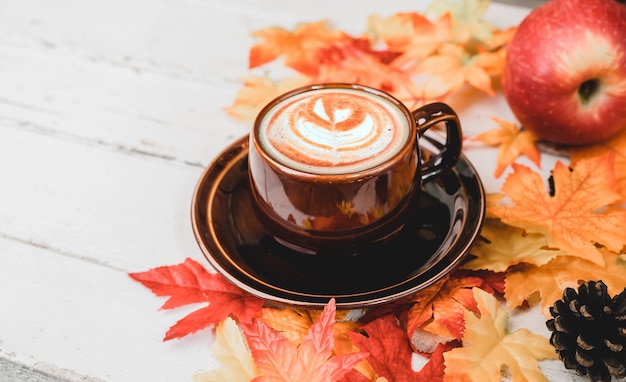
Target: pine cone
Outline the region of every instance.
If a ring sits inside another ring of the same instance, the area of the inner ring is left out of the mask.
[[[548,329],[552,331],[550,342],[556,350],[567,369],[574,369],[581,375],[588,376],[591,381],[611,381],[611,376],[620,377],[626,377],[626,290],[612,298],[608,294],[606,285],[601,281],[589,281],[579,286],[578,292],[571,288],[565,288],[562,299],[555,302],[550,311],[553,318],[546,322]]]

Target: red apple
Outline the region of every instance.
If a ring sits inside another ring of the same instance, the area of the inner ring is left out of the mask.
[[[626,5],[614,0],[550,0],[531,11],[520,24],[508,48],[502,79],[503,93],[512,111],[523,127],[533,132],[546,141],[567,145],[592,144],[607,138],[626,127]]]

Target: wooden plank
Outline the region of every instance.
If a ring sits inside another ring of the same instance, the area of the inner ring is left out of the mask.
[[[188,256],[199,256],[199,251],[192,234],[190,219],[191,197],[202,168],[133,152],[121,152],[108,146],[58,139],[53,135],[36,134],[17,128],[0,127],[0,171],[2,175],[0,191],[0,234],[17,241],[45,248],[77,258],[126,271],[141,269],[159,264],[176,263]]]
[[[2,300],[0,358],[14,365],[21,365],[32,369],[34,375],[51,375],[69,381],[164,381],[189,380],[194,372],[214,367],[215,362],[207,351],[213,335],[207,329],[191,337],[165,343],[161,341],[167,329],[191,309],[157,311],[164,300],[154,297],[149,291],[130,279],[125,272],[53,251],[5,238],[0,238],[0,267],[2,274],[0,281],[0,302]]]
[[[52,375],[33,369],[29,366],[16,363],[0,357],[0,380],[6,382],[26,381],[33,382],[64,382],[69,381],[66,379],[62,379]],[[84,382],[87,379],[83,379]]]
[[[0,50],[0,123],[6,126],[22,129],[45,135],[55,134],[57,138],[94,145],[104,145],[124,151],[135,151],[202,166],[207,164],[214,154],[228,143],[245,134],[250,127],[231,118],[221,110],[231,103],[236,91],[235,86],[228,87],[174,79],[154,74],[138,74],[129,70],[100,63],[94,63],[22,48],[6,47]]]

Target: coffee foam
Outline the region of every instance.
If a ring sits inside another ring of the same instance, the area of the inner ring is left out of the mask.
[[[384,97],[352,89],[332,89],[328,88],[309,91],[287,99],[273,106],[264,116],[260,123],[259,143],[274,160],[296,170],[317,174],[343,174],[356,172],[377,166],[392,157],[405,145],[409,135],[409,122],[402,110]]]

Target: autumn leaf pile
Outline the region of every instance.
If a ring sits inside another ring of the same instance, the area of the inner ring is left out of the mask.
[[[277,96],[298,86],[328,82],[340,82],[357,83],[386,91],[402,101],[411,110],[427,103],[444,100],[465,87],[470,86],[490,95],[494,94],[493,79],[501,73],[504,61],[505,47],[516,29],[499,30],[481,19],[490,2],[483,0],[467,0],[459,4],[439,0],[432,3],[425,13],[399,13],[386,18],[373,15],[367,20],[367,32],[360,36],[352,36],[340,30],[332,29],[326,21],[299,24],[291,31],[278,27],[272,27],[254,32],[253,36],[261,41],[250,49],[249,66],[252,70],[263,67],[263,76],[251,75],[243,79],[244,84],[233,105],[226,110],[231,116],[248,121],[253,120],[262,107]],[[293,75],[276,79],[271,77],[265,65],[280,58]]]
[[[216,332],[211,350],[221,367],[194,375],[196,381],[433,381],[499,381],[506,369],[514,381],[545,381],[537,362],[558,357],[546,338],[522,329],[509,333],[508,312],[538,304],[547,319],[552,302],[561,298],[564,288],[574,288],[588,280],[602,280],[614,296],[626,287],[626,131],[609,141],[590,147],[562,148],[566,154],[553,168],[548,179],[517,160],[524,155],[538,168],[542,160],[536,137],[514,123],[494,118],[495,128],[466,139],[498,148],[493,177],[507,174],[500,193],[488,194],[486,222],[466,261],[459,268],[408,299],[371,308],[354,317],[337,309],[332,298],[323,311],[270,307],[189,258],[177,265],[160,267],[129,275],[159,296],[168,297],[162,308],[171,309],[190,304],[206,304],[172,326],[163,340],[182,338],[206,327]],[[400,13],[384,19],[373,15],[367,21],[368,33],[356,37],[330,27],[326,21],[300,24],[292,31],[274,27],[254,32],[259,42],[250,49],[249,63],[252,71],[278,59],[296,75],[275,79],[268,75],[248,77],[228,113],[247,122],[273,97],[302,85],[324,82],[352,82],[379,88],[393,94],[412,109],[433,101],[443,101],[468,87],[480,90],[486,97],[496,95],[493,84],[501,72],[506,45],[516,29],[499,30],[481,19],[490,2],[483,0],[465,0],[455,3],[437,0],[423,13]],[[428,360],[419,370],[413,370],[415,352]]]

